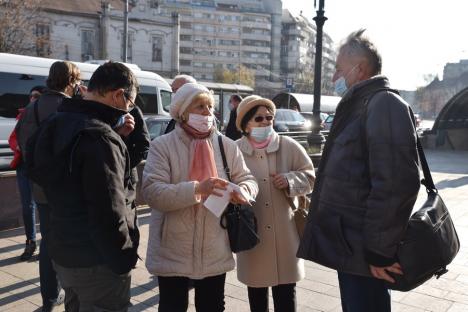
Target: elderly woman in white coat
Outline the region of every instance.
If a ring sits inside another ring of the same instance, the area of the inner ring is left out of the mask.
[[[152,209],[151,214],[146,265],[150,273],[158,276],[159,288],[159,312],[173,312],[186,311],[188,307],[189,280],[194,280],[196,311],[224,311],[224,288],[226,273],[234,268],[235,263],[230,248],[227,233],[220,225],[219,219],[202,204],[209,195],[219,195],[226,189],[227,179],[223,166],[218,139],[221,134],[216,130],[213,113],[214,101],[212,94],[204,86],[194,83],[189,83],[182,86],[173,96],[170,108],[171,117],[176,120],[176,127],[173,131],[152,141],[143,174],[142,189],[143,196]],[[235,142],[223,136],[222,140],[233,183],[239,184],[253,199],[257,195],[258,189],[257,183],[245,164],[243,157]],[[231,195],[231,203],[246,203],[245,199],[234,191]]]
[[[246,98],[240,103],[237,109],[236,127],[242,132],[243,137],[236,142],[243,154],[246,163],[258,181],[259,191],[254,208],[258,223],[258,232],[261,242],[253,249],[237,254],[237,266],[238,279],[248,286],[248,293],[251,312],[264,312],[269,311],[268,302],[268,287],[272,287],[274,310],[280,312],[296,311],[296,301],[295,290],[296,282],[304,278],[305,272],[303,260],[296,258],[299,240],[294,218],[293,207],[291,207],[289,197],[293,200],[296,196],[310,193],[315,179],[313,164],[304,148],[294,140],[286,136],[280,137],[273,129],[273,122],[275,114],[275,105],[270,100],[253,95]]]

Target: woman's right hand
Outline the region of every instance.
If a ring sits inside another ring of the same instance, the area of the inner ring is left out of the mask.
[[[198,182],[195,187],[195,195],[199,195],[203,197],[207,197],[212,194],[216,196],[222,197],[222,193],[221,193],[216,190],[225,190],[227,189],[228,181],[222,179],[216,178],[209,178],[201,182]]]

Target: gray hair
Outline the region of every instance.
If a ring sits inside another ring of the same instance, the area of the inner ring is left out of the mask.
[[[381,73],[382,67],[382,60],[381,56],[376,47],[366,36],[363,36],[365,29],[361,29],[350,34],[341,45],[338,52],[347,54],[349,56],[360,56],[366,58],[370,66],[373,75],[377,75]]]
[[[182,74],[174,77],[173,81],[179,80],[183,80],[185,84],[186,83],[197,83],[196,79],[193,77],[189,75]]]

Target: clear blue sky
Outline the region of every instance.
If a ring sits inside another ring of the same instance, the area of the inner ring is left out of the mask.
[[[438,75],[442,79],[443,66],[448,62],[457,62],[461,59],[468,59],[468,37],[466,33],[468,26],[468,0],[446,0],[442,1],[430,0],[325,0],[325,15],[328,19],[325,24],[324,31],[328,33],[337,44],[351,32],[361,28],[367,28],[366,34],[375,42],[383,57],[383,73],[389,77],[392,86],[400,89],[413,90],[417,87],[425,85],[424,76],[430,74]],[[314,7],[314,0],[283,0],[283,7],[297,13],[302,10],[305,16],[311,18],[316,15]]]

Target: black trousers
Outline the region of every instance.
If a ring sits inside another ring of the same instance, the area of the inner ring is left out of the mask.
[[[296,312],[296,294],[295,289],[296,283],[290,284],[282,284],[272,287],[273,300],[274,304],[274,312]],[[268,287],[258,288],[248,287],[248,293],[249,301],[251,312],[269,312],[269,306]]]
[[[195,292],[195,303],[196,311],[201,312],[220,312],[225,311],[224,290],[226,274],[223,274],[215,276],[209,277],[199,280],[193,280]],[[166,277],[158,276],[160,300],[159,303],[159,312],[185,312],[188,308],[189,278],[185,277]]]

